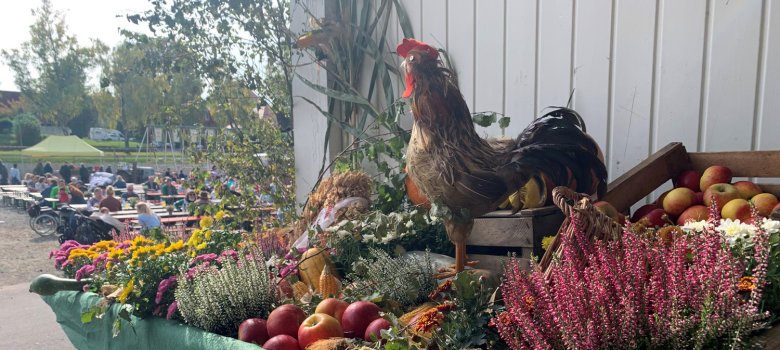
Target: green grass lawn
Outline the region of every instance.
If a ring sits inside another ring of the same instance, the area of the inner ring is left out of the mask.
[[[20,151],[0,151],[0,160],[7,164],[36,162],[39,160],[46,161],[50,161],[54,163],[60,163],[65,161],[77,163],[95,164],[112,163],[131,163],[136,161],[140,163],[172,162],[174,155],[177,162],[189,162],[190,158],[179,152],[173,154],[170,152],[165,153],[161,152],[151,153],[139,153],[133,152],[129,153],[119,152],[104,152],[104,157],[55,157],[35,158],[28,156],[22,155]]]
[[[124,148],[125,146],[124,141],[99,141],[93,140],[86,138],[82,138],[85,142],[95,147],[99,148],[103,147],[112,148]],[[137,149],[141,145],[139,142],[131,141],[128,147]]]

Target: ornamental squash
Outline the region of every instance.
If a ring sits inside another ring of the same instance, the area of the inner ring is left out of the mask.
[[[319,280],[323,270],[326,265],[333,267],[331,262],[328,257],[328,252],[319,248],[315,247],[309,249],[302,255],[301,260],[298,266],[300,279],[302,281],[317,291],[319,290]],[[335,271],[332,268],[331,271]]]

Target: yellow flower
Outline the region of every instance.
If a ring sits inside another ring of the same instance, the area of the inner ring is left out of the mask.
[[[205,230],[203,235],[206,240],[210,240],[212,236],[212,231],[210,230]]]
[[[113,263],[110,261],[108,261],[105,266],[106,271],[107,270],[109,270],[113,267]]]
[[[199,244],[195,247],[197,251],[198,250],[201,250],[206,248],[207,244],[206,242]]]
[[[113,249],[109,251],[108,258],[111,259],[120,260],[124,258],[126,254],[124,250],[125,249]]]
[[[129,295],[133,292],[134,286],[134,278],[131,278],[126,285],[120,294],[117,298],[121,303],[125,303],[126,300]]]
[[[547,250],[550,246],[552,243],[555,237],[556,236],[546,236],[544,237],[543,238],[541,244],[543,250]]]
[[[105,240],[97,243],[90,247],[88,250],[97,252],[101,252],[108,251],[113,248],[117,245],[117,242],[112,240]]]
[[[201,218],[199,224],[200,228],[205,228],[210,227],[213,223],[213,218],[209,216],[205,216]]]
[[[189,239],[188,238],[187,246],[193,247],[197,245],[202,242],[201,235],[201,231],[197,229],[192,231],[193,232]]]
[[[170,253],[181,250],[183,248],[184,244],[183,240],[179,240],[179,241],[173,243],[164,249],[165,253]]]
[[[225,212],[221,210],[217,212],[214,217],[215,217],[215,219],[219,221],[220,220],[225,216]]]

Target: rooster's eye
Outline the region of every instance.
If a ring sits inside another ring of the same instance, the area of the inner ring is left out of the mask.
[[[413,62],[414,60],[414,56],[409,56],[409,62]]]

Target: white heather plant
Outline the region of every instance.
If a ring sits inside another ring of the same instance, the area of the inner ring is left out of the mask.
[[[353,264],[353,273],[349,276],[354,282],[353,289],[359,291],[376,291],[384,297],[398,302],[404,306],[411,306],[425,299],[436,287],[436,281],[433,276],[434,270],[428,254],[424,258],[408,257],[400,257],[394,258],[381,249],[370,248],[371,259],[360,259]]]
[[[232,336],[236,334],[239,324],[245,319],[268,314],[278,299],[271,276],[266,266],[266,260],[260,250],[254,249],[248,254],[240,254],[239,260],[235,262],[231,259],[226,259],[221,269],[207,268],[191,277],[184,271],[178,276],[179,284],[176,290],[175,295],[179,311],[186,323],[214,333]]]

